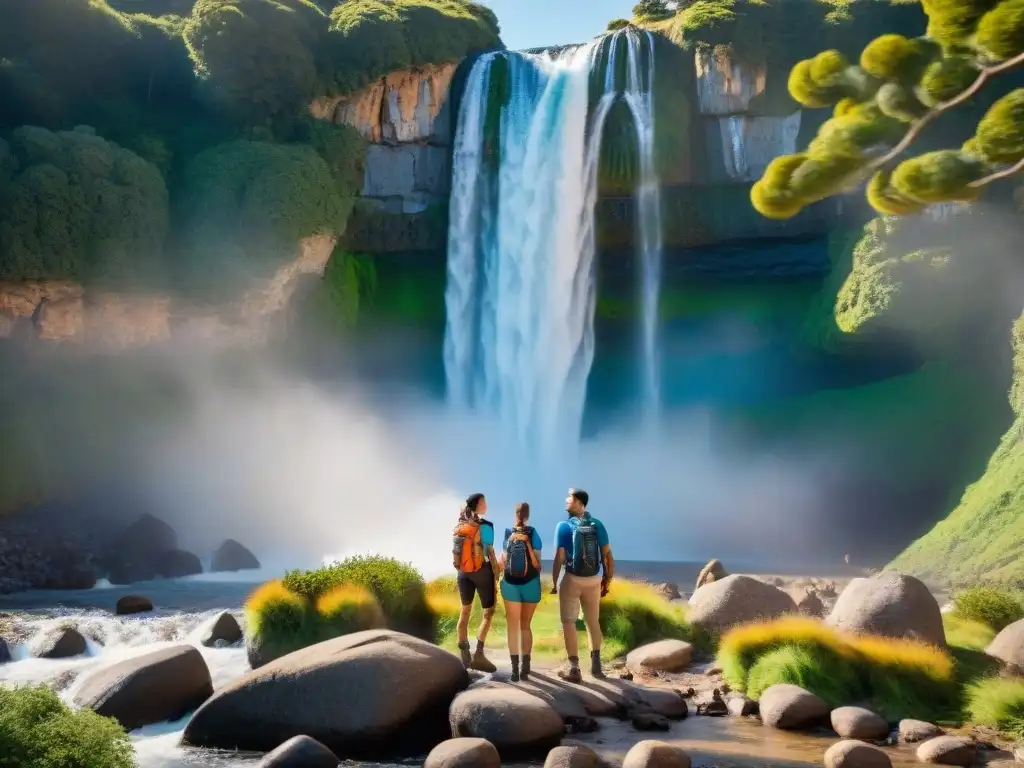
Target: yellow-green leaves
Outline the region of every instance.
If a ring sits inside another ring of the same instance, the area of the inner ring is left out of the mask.
[[[972,146],[987,162],[1010,164],[1018,162],[1024,157],[1024,88],[1018,88],[995,103],[979,123]]]
[[[978,48],[995,60],[1006,60],[1024,52],[1024,0],[1002,0],[998,5],[982,17],[978,24],[975,42]]]

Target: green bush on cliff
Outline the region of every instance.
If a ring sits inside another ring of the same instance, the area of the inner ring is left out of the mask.
[[[317,234],[338,234],[344,230],[348,211],[328,164],[310,146],[241,140],[218,145],[197,155],[185,170],[183,225],[187,243],[188,272],[209,287],[236,286],[247,277],[268,275],[295,253],[296,244],[302,238]]]
[[[896,215],[915,213],[937,202],[967,202],[977,199],[984,189],[1024,170],[1024,88],[1009,89],[998,77],[1011,74],[1024,63],[1024,7],[1019,0],[965,0],[959,3],[936,0],[922,4],[929,20],[925,36],[912,38],[890,33],[873,40],[854,61],[838,50],[827,50],[798,63],[791,72],[788,87],[793,98],[807,108],[834,107],[833,117],[823,124],[805,152],[775,159],[751,191],[751,202],[763,216],[788,219],[813,202],[849,191],[867,179],[867,199],[878,213]],[[925,132],[947,113],[972,118],[974,136],[961,145],[955,130],[936,137],[941,143],[922,154],[907,155],[920,147]],[[969,104],[989,109],[980,119],[966,111]]]
[[[168,229],[168,192],[158,169],[135,154],[101,138],[88,128],[55,132],[28,125],[14,130],[7,141],[0,139],[0,253],[0,279],[63,278],[87,282],[123,282],[153,277],[160,272],[163,241]]]
[[[0,767],[10,768],[132,768],[135,764],[133,747],[127,733],[113,718],[102,717],[90,710],[72,710],[47,686],[10,688],[0,686]]]
[[[967,706],[970,722],[996,729],[1011,739],[1019,740],[1024,739],[1024,680],[1010,678],[989,678],[973,683],[967,690]]]
[[[184,27],[183,34],[197,71],[216,99],[238,117],[254,122],[285,112],[298,113],[315,95],[318,80],[317,51],[326,28],[327,17],[315,4],[306,0],[198,0]]]
[[[475,52],[501,47],[498,21],[493,11],[481,4],[459,0],[394,0],[386,3],[379,0],[348,0],[337,5],[331,13],[325,54],[329,65],[324,77],[327,92],[348,93],[389,72],[410,67],[455,62]]]

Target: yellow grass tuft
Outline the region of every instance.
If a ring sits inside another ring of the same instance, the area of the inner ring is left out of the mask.
[[[954,679],[954,660],[950,654],[930,644],[910,639],[898,639],[874,636],[856,636],[849,639],[858,654],[870,664],[914,674],[921,674],[935,681],[946,681]]]
[[[759,654],[782,645],[818,646],[830,649],[840,655],[851,656],[853,651],[848,642],[838,633],[820,621],[813,619],[793,616],[770,621],[756,622],[739,626],[730,630],[722,637],[719,647],[719,658],[729,655],[744,656],[752,654]]]
[[[265,619],[269,617],[283,615],[294,616],[297,623],[305,610],[307,605],[304,598],[288,589],[281,580],[272,580],[261,585],[252,592],[243,605],[249,631],[254,634],[259,634]]]
[[[378,614],[382,626],[384,617],[378,600],[370,591],[363,587],[358,585],[343,584],[333,588],[318,598],[315,605],[317,613],[324,617],[330,617],[346,610],[357,610],[370,614]]]

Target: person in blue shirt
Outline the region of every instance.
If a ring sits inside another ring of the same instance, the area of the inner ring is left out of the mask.
[[[507,640],[512,666],[511,682],[528,679],[531,669],[531,658],[533,639],[531,627],[532,619],[541,599],[542,591],[540,577],[542,542],[535,528],[527,525],[531,509],[527,502],[516,505],[514,527],[505,530],[503,545],[501,593],[505,607],[507,626]],[[522,669],[520,674],[520,649],[522,653]]]
[[[484,672],[494,672],[497,668],[486,657],[484,651],[485,643],[495,611],[497,575],[495,569],[500,566],[495,557],[493,524],[483,518],[487,512],[487,503],[484,494],[474,493],[467,497],[460,511],[459,524],[456,529],[457,533],[470,531],[473,539],[474,557],[466,563],[473,566],[473,570],[460,569],[457,578],[457,585],[460,596],[461,610],[456,630],[460,655],[465,667]],[[468,635],[468,627],[474,599],[478,593],[483,614],[478,632],[475,652],[471,656]]]
[[[560,616],[569,667],[559,672],[561,678],[570,682],[581,682],[576,621],[582,607],[591,649],[591,674],[598,678],[603,677],[600,655],[602,636],[599,622],[601,598],[607,594],[614,571],[614,563],[608,534],[603,523],[588,513],[589,494],[581,489],[571,488],[565,502],[568,519],[559,523],[555,532],[555,555],[552,572],[553,587],[552,594],[559,594]],[[564,564],[566,573],[560,585],[558,580]]]

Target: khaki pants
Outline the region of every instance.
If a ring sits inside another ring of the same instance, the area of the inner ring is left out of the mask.
[[[559,587],[559,596],[560,616],[563,627],[573,625],[572,638],[565,638],[575,647],[575,624],[582,606],[583,613],[592,650],[600,649],[602,638],[599,621],[602,577],[598,575],[586,577],[575,576],[566,572]]]

